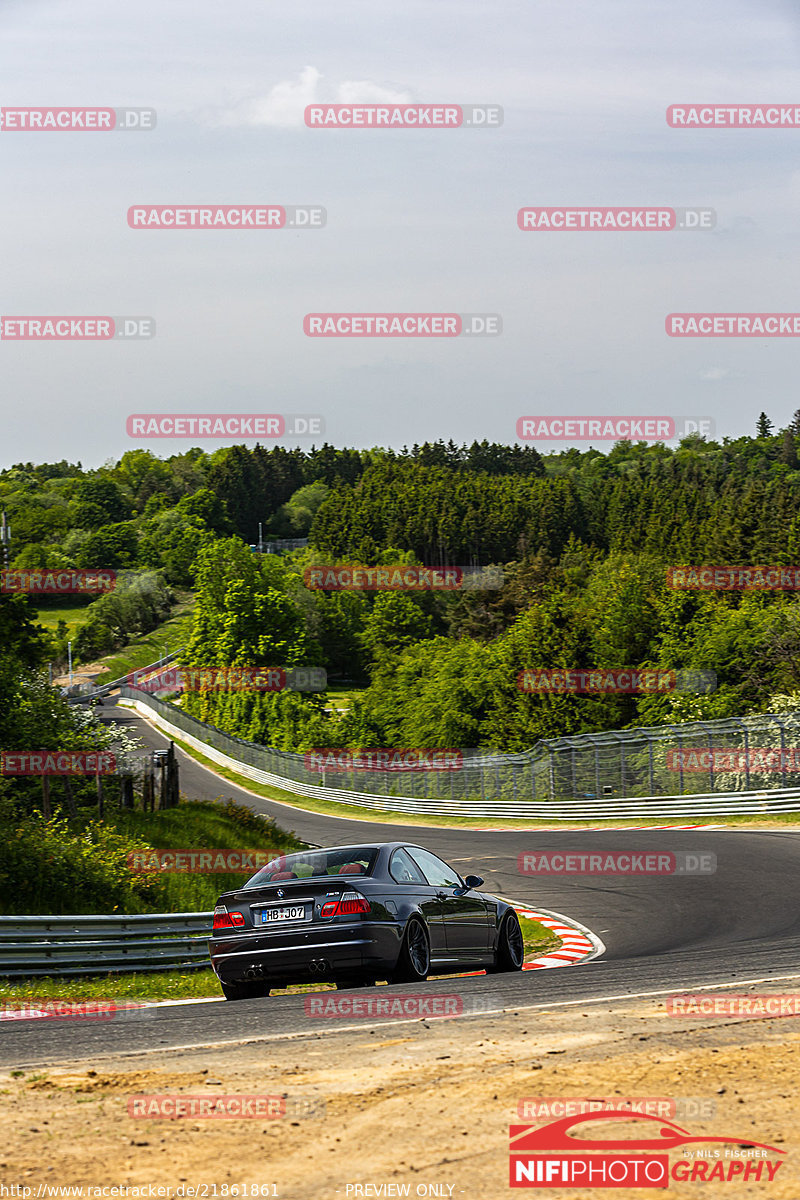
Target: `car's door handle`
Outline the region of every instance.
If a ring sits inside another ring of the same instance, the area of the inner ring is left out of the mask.
[[[444,900],[448,898],[448,894],[439,890],[436,894],[436,898],[440,900]]]

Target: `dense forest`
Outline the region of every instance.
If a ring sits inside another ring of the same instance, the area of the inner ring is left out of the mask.
[[[530,447],[438,442],[399,451],[231,446],[208,455],[197,449],[162,460],[139,449],[93,472],[71,464],[18,464],[0,474],[0,503],[12,527],[11,567],[110,567],[122,572],[117,590],[91,603],[75,648],[85,658],[111,649],[163,619],[178,588],[195,592],[194,627],[182,661],[189,667],[317,665],[362,689],[346,711],[337,713],[323,695],[195,693],[184,697],[185,708],[233,733],[287,749],[334,746],[488,747],[515,751],[564,733],[765,711],[777,696],[800,691],[800,606],[792,593],[677,591],[666,587],[667,567],[692,564],[800,564],[800,419],[775,434],[763,413],[755,437],[717,443],[688,437],[677,448],[620,441],[608,454],[592,449],[542,456]],[[532,695],[518,690],[518,672],[531,667],[643,667],[713,670],[719,683],[714,692],[608,696]],[[307,569],[317,563],[493,565],[502,569],[503,586],[484,591],[321,591],[307,585]],[[260,521],[265,537],[309,539],[307,548],[280,555],[252,553]],[[35,630],[36,605],[18,598],[14,619]],[[58,636],[30,633],[43,655],[59,656]]]

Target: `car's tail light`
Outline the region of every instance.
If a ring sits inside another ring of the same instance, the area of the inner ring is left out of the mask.
[[[357,892],[343,893],[338,899],[325,902],[320,909],[320,916],[326,918],[342,915],[365,914],[371,911],[369,901]]]
[[[213,918],[213,930],[235,928],[240,928],[244,926],[245,922],[244,915],[240,912],[235,912],[229,913],[225,906],[217,906],[214,911]]]

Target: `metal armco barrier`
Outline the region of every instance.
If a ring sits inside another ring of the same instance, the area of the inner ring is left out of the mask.
[[[108,971],[122,972],[190,969],[209,965],[207,940],[211,932],[212,912],[127,915],[0,916],[0,977],[62,976],[98,974]]]
[[[389,793],[389,772],[363,772],[364,783],[378,776],[385,789],[383,794],[366,790],[344,790],[308,783],[303,777],[303,755],[274,750],[230,736],[153,697],[125,688],[120,692],[123,699],[171,738],[182,740],[210,760],[256,782],[307,797],[379,811],[495,819],[551,819],[581,821],[600,819],[695,819],[711,816],[800,812],[800,788],[696,793],[682,796],[648,795],[627,798],[594,796],[581,799],[519,799],[524,784],[535,789],[538,763],[534,753],[469,759],[463,772],[446,772],[451,795],[408,796]],[[453,796],[455,774],[465,792],[472,785],[474,793]],[[408,777],[391,780],[392,786],[416,786]],[[486,792],[496,779],[498,799],[486,799]],[[420,786],[433,786],[430,771]],[[264,770],[257,762],[273,765],[279,770]],[[502,799],[505,788],[511,796]]]
[[[89,687],[85,692],[72,695],[67,695],[66,699],[71,703],[83,703],[108,696],[110,692],[128,684],[132,672],[127,675],[108,682],[95,688]],[[157,670],[161,667],[174,661],[182,652],[182,648],[181,648],[164,656],[151,665],[136,669],[140,675]]]

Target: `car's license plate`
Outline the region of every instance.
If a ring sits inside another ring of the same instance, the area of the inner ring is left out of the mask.
[[[261,924],[276,924],[289,921],[304,920],[306,911],[304,905],[292,905],[266,909],[261,911]]]

